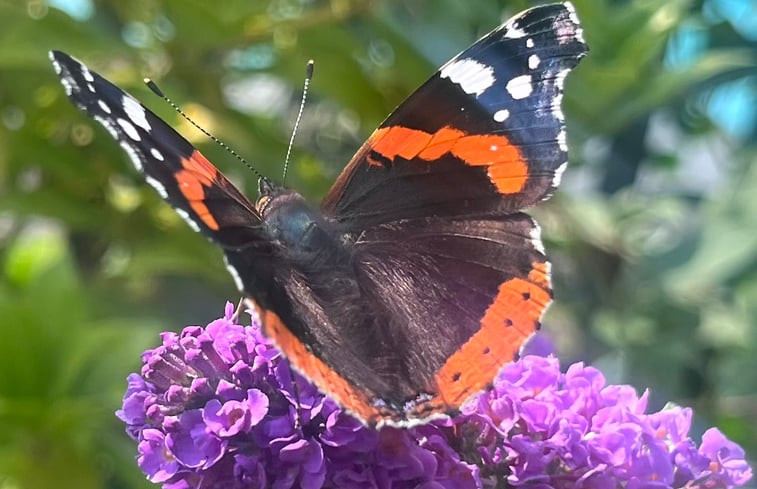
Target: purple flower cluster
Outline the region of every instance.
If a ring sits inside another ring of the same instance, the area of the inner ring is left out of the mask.
[[[464,413],[455,423],[466,425],[472,439],[467,443],[479,454],[482,474],[486,467],[503,477],[509,485],[543,489],[558,488],[627,489],[680,488],[727,488],[745,484],[751,477],[751,469],[745,460],[744,451],[736,444],[727,440],[717,428],[706,430],[700,448],[689,437],[692,409],[671,406],[659,412],[646,414],[648,392],[639,397],[632,387],[625,385],[606,385],[604,377],[599,370],[579,363],[570,366],[565,374],[561,373],[557,359],[527,356],[503,369],[491,391],[482,394],[465,406]]]
[[[378,433],[367,428],[343,411],[300,376],[293,373],[289,365],[256,326],[243,326],[233,322],[234,306],[228,303],[224,317],[202,327],[187,327],[180,334],[164,333],[162,346],[144,352],[142,373],[130,375],[122,409],[116,413],[127,425],[127,431],[138,443],[138,464],[150,481],[163,484],[166,489],[201,488],[231,488],[316,489],[327,487],[351,489],[376,488],[471,489],[479,486],[476,467],[464,462],[447,443],[444,428],[428,424],[413,431],[385,429]]]
[[[127,433],[138,442],[138,464],[149,480],[169,489],[200,488],[233,488],[314,489],[327,488],[448,489],[527,487],[537,489],[564,488],[610,489],[695,488],[727,488],[742,485],[752,477],[742,449],[713,428],[706,432],[699,447],[688,437],[692,410],[676,407],[645,415],[647,394],[640,396],[629,386],[607,386],[599,370],[576,363],[563,374],[556,359],[528,356],[506,367],[495,382],[494,388],[468,403],[459,417],[402,430],[388,427],[377,432],[360,424],[291,369],[257,326],[236,325],[233,305],[227,304],[225,316],[203,327],[189,326],[179,334],[163,333],[161,346],[144,352],[142,373],[130,375],[122,409],[116,413],[127,425]]]

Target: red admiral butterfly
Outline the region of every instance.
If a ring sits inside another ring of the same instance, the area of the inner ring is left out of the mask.
[[[295,367],[365,423],[405,425],[455,411],[467,398],[488,386],[502,366],[515,358],[523,344],[537,328],[552,295],[548,265],[536,221],[520,211],[551,196],[567,164],[567,149],[561,101],[565,77],[587,50],[571,3],[540,6],[517,15],[448,62],[391,114],[361,147],[338,178],[317,211],[297,193],[260,178],[258,200],[254,205],[185,139],[129,95],[63,52],[51,52],[51,60],[71,100],[112,133],[150,185],[195,229],[223,248],[228,268],[241,292],[256,303],[266,334],[273,339]]]

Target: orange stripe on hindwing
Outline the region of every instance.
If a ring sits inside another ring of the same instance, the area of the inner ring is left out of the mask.
[[[383,413],[378,409],[370,404],[369,398],[307,349],[300,339],[295,336],[286,326],[277,314],[270,310],[266,310],[258,307],[258,313],[265,331],[266,336],[272,340],[293,366],[320,389],[353,414],[367,423],[372,424],[384,417],[388,413]]]
[[[435,376],[439,396],[448,406],[459,407],[467,398],[489,385],[501,368],[507,363],[513,360],[523,344],[537,329],[541,316],[551,300],[550,292],[544,288],[548,281],[543,264],[538,264],[540,269],[535,268],[529,275],[529,279],[515,278],[506,281],[499,286],[498,293],[480,321],[481,328],[449,358]]]
[[[520,192],[524,187],[528,177],[528,167],[519,150],[506,136],[489,134],[468,135],[462,131],[446,126],[433,133],[400,126],[391,126],[381,128],[374,132],[369,139],[368,144],[369,149],[392,161],[397,157],[409,160],[416,158],[432,163],[448,153],[470,166],[486,166],[489,179],[496,186],[500,193],[509,194]],[[376,165],[381,164],[368,158],[368,163]]]

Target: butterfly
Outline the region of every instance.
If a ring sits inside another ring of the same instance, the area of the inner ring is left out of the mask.
[[[57,50],[49,55],[70,100],[98,122],[119,142],[143,177],[191,227],[222,248],[225,262],[238,288],[256,307],[264,330],[297,369],[365,424],[406,426],[455,413],[468,398],[487,387],[505,364],[516,358],[524,342],[540,327],[540,320],[552,297],[550,270],[537,223],[522,210],[547,199],[558,186],[568,158],[562,100],[565,77],[587,52],[578,18],[570,2],[534,7],[513,17],[442,66],[373,132],[340,174],[319,207],[309,204],[301,195],[266,178],[259,179],[259,198],[253,203],[185,139],[141,103],[80,62]]]

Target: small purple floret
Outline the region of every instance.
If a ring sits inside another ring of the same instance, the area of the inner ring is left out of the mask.
[[[158,483],[165,482],[172,478],[180,469],[181,465],[165,444],[165,435],[158,429],[149,428],[141,431],[138,446],[138,450],[139,454],[137,458],[138,465],[147,476],[148,480]]]

